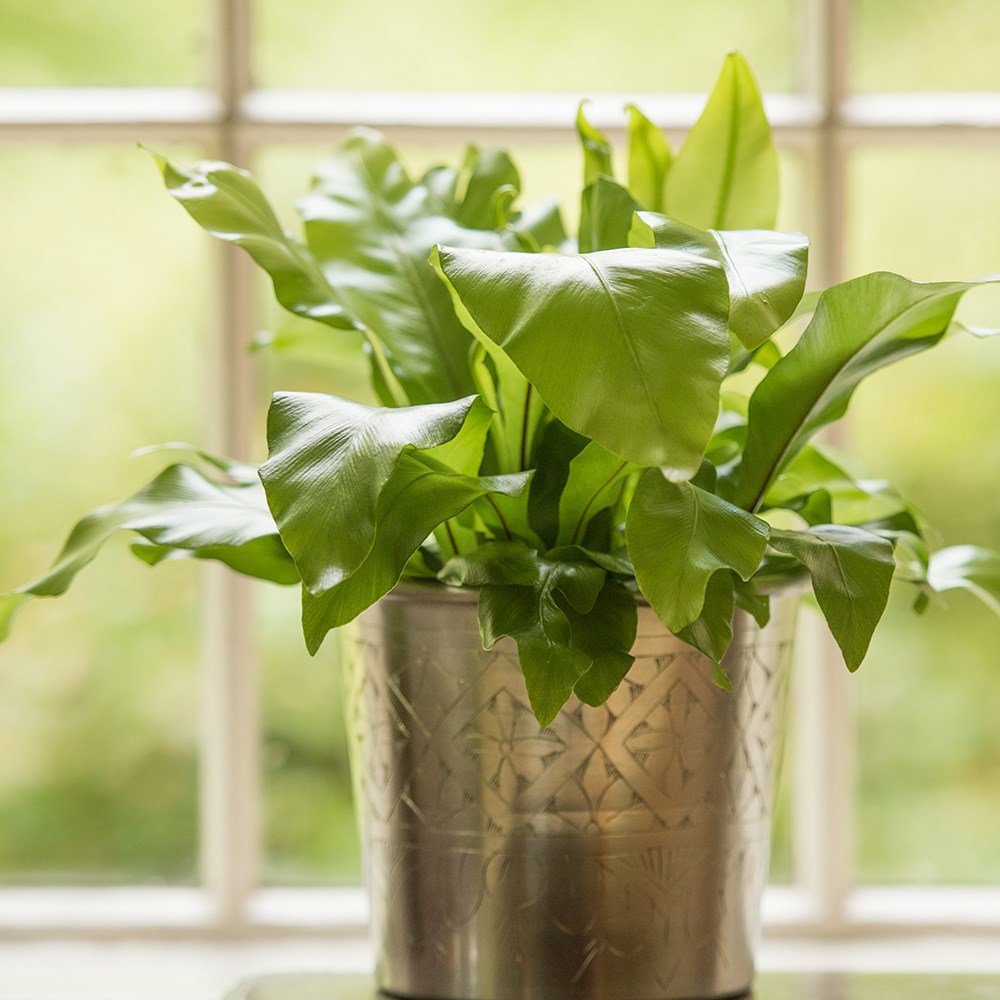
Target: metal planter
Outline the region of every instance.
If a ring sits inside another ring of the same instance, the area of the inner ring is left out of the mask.
[[[635,665],[606,706],[596,709],[571,701],[552,725],[541,731],[529,709],[514,644],[506,639],[488,653],[481,648],[473,592],[410,585],[399,589],[363,615],[350,645],[352,749],[380,989],[399,996],[448,1000],[673,1000],[740,995],[751,983],[760,898],[768,869],[772,772],[795,614],[795,596],[774,599],[772,621],[763,631],[740,611],[726,666],[735,687],[731,695],[712,684],[709,662],[668,633],[645,604],[640,606]]]

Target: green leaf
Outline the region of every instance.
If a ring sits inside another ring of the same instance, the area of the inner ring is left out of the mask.
[[[0,599],[0,635],[7,631],[15,613],[27,602],[28,595],[50,597],[64,594],[78,573],[94,559],[106,541],[120,531],[134,531],[157,547],[199,558],[217,560],[246,575],[284,584],[298,583],[297,570],[279,538],[259,483],[235,484],[213,482],[190,465],[172,465],[128,499],[93,511],[75,525],[56,561],[48,572]]]
[[[509,227],[522,243],[527,242],[533,251],[552,249],[571,253],[576,248],[570,244],[563,220],[558,200],[554,198],[547,198],[527,207],[510,220]]]
[[[191,550],[205,558],[216,559],[243,573],[285,583],[297,583],[297,575],[281,542],[258,483],[235,485],[213,482],[188,465],[174,465],[161,472],[154,480],[125,501],[95,510],[76,525],[54,566],[45,576],[22,589],[38,595],[54,596],[65,592],[78,571],[94,558],[102,544],[117,531],[131,529],[157,545]]]
[[[730,286],[731,313],[730,328],[748,349],[756,348],[791,318],[802,297],[805,286],[809,246],[808,239],[802,234],[755,230],[713,231],[712,235],[719,245]]]
[[[962,545],[945,548],[931,554],[927,576],[928,582],[935,592],[940,593],[959,588],[971,592],[996,613],[1000,616],[1000,553],[975,546]]]
[[[490,494],[477,501],[471,508],[475,515],[474,523],[478,535],[483,535],[489,538],[511,541],[515,540],[523,542],[533,549],[541,549],[544,545],[531,528],[528,513],[528,498],[527,492],[512,496],[500,494]],[[467,549],[468,545],[463,545],[462,549]],[[527,475],[532,476],[530,470]]]
[[[716,418],[720,383],[728,361],[728,297],[723,269],[710,260],[672,251],[623,249],[573,256],[500,253],[439,247],[434,259],[436,267],[455,292],[480,336],[500,346],[563,423],[640,467],[662,466],[670,476],[685,479],[697,471]]]
[[[565,599],[569,608],[580,614],[588,614],[593,608],[606,579],[606,571],[584,555],[557,558],[550,552],[540,563],[542,584]]]
[[[746,426],[734,412],[725,408],[727,401],[724,396],[720,419],[706,451],[705,460],[715,467],[717,484],[720,477],[720,471],[724,471],[742,452],[745,442]],[[720,493],[717,487],[712,492]]]
[[[509,635],[515,640],[532,711],[543,727],[550,724],[568,699],[581,676],[589,669],[591,660],[585,655],[570,648],[571,634],[569,623],[563,611],[553,601],[541,598],[535,589],[515,586],[485,586],[480,590],[479,616],[484,645],[489,650],[500,636]]]
[[[666,179],[673,160],[673,153],[663,132],[655,125],[633,104],[627,104],[625,109],[629,112],[628,131],[628,189],[641,206],[653,212],[663,212]]]
[[[448,442],[422,451],[421,455],[424,462],[448,472],[456,472],[468,476],[475,476],[482,472],[488,435],[493,428],[495,414],[479,397],[473,404],[459,433]],[[468,525],[453,521],[439,527],[435,532],[441,550],[445,555],[473,547],[478,543],[472,518],[468,518]]]
[[[576,544],[552,548],[545,553],[545,558],[554,561],[573,564],[584,562],[590,562],[608,572],[614,574],[628,578],[634,578],[634,569],[627,559],[602,551],[589,549],[583,545]]]
[[[885,609],[894,570],[893,547],[889,541],[856,527],[837,525],[824,525],[800,532],[771,530],[770,544],[779,551],[793,556],[808,568],[817,600],[850,670],[856,670],[864,659],[873,633]]]
[[[855,500],[863,499],[867,494],[849,473],[819,446],[807,445],[796,456],[771,485],[764,499],[764,507],[787,507],[802,497],[807,496],[820,487],[830,494]]]
[[[735,605],[734,574],[729,570],[721,570],[712,574],[706,587],[703,607],[695,620],[677,632],[677,637],[701,652],[716,665],[720,664],[731,642],[733,634],[733,618]]]
[[[372,544],[360,565],[347,577],[317,596],[303,586],[302,623],[308,651],[314,655],[329,630],[347,623],[390,591],[398,582],[409,560],[432,531],[441,523],[457,515],[479,497],[493,490],[515,494],[523,492],[527,485],[527,475],[474,478],[429,468],[415,453],[400,454],[391,477],[379,494],[374,518],[375,530]]]
[[[196,163],[186,169],[176,168],[163,157],[152,154],[160,168],[168,190],[198,224],[215,237],[242,247],[271,278],[278,303],[297,316],[315,321],[344,333],[361,332],[371,367],[372,383],[383,402],[399,402],[405,393],[389,369],[382,346],[374,335],[343,304],[310,251],[285,231],[256,183],[248,173],[227,163],[208,161]],[[345,343],[333,349],[336,353],[353,354],[359,346],[355,338],[347,336]],[[317,336],[300,336],[292,346],[299,347],[306,338],[312,342],[311,353],[315,357]]]
[[[531,586],[539,577],[538,553],[520,541],[491,541],[483,544],[473,551],[457,555],[448,561],[437,575],[439,580],[450,585],[478,587],[487,584],[499,584]]]
[[[756,81],[743,56],[731,52],[726,58],[719,78],[702,114],[689,133],[667,176],[665,214],[702,229],[773,229],[778,203],[778,159]]]
[[[734,350],[729,370],[730,374],[738,373],[753,363],[769,370],[783,357],[782,351],[772,339],[761,344],[757,348],[740,352]],[[786,329],[803,317],[814,314],[821,292],[813,291],[805,293],[783,328]]]
[[[13,592],[0,597],[0,643],[4,642],[9,637],[13,621],[19,612],[31,599],[30,594]]]
[[[587,614],[594,606],[605,582],[605,571],[585,561],[576,564],[539,560],[539,576],[534,586],[486,585],[480,589],[479,619],[484,648],[490,649],[501,636],[510,636],[515,640],[532,710],[542,726],[549,725],[570,696],[578,680],[590,667],[592,658],[572,648],[572,630],[567,613]],[[566,602],[566,609],[559,605],[559,596]]]
[[[174,166],[165,158],[153,152],[169,192],[205,230],[215,237],[242,247],[271,276],[278,301],[289,311],[339,329],[355,329],[359,326],[354,318],[343,306],[309,251],[284,230],[270,205],[254,180],[247,172],[224,162],[201,161],[183,170]]]
[[[721,663],[713,662],[712,667],[712,681],[719,687],[731,693],[734,689],[730,678],[727,672]]]
[[[274,396],[268,415],[269,458],[260,469],[270,509],[308,590],[319,595],[349,577],[363,563],[375,541],[378,499],[405,448],[429,449],[454,439],[459,433],[477,397],[470,397],[454,402],[399,408],[375,408],[318,393],[279,393]]]
[[[758,592],[753,580],[747,582],[734,578],[734,590],[736,606],[751,615],[761,629],[766,627],[770,620],[771,613],[769,596]]]
[[[638,212],[638,220],[651,230],[653,244],[657,247],[704,255],[718,261],[725,269],[729,286],[730,304],[729,326],[748,350],[757,348],[794,315],[804,293],[809,245],[807,237],[798,233],[784,233],[765,230],[699,230],[656,213]],[[633,230],[631,239],[634,246],[642,234]]]
[[[361,128],[354,131],[333,155],[319,166],[312,190],[298,205],[309,247],[339,298],[372,333],[384,351],[389,367],[411,403],[435,402],[461,397],[474,391],[467,363],[469,335],[453,312],[447,293],[426,262],[431,246],[439,242],[462,246],[502,248],[508,241],[491,229],[475,229],[443,213],[438,192],[410,180],[395,150],[376,132]],[[473,206],[497,178],[485,179],[486,169],[470,181],[468,217],[479,213]]]
[[[440,555],[431,545],[423,544],[416,550],[407,562],[402,573],[402,577],[417,580],[436,581],[438,573],[442,567]]]
[[[931,347],[945,335],[958,301],[975,282],[914,283],[894,274],[879,271],[829,288],[821,297],[814,316],[796,346],[769,371],[750,398],[746,450],[738,471],[733,501],[748,510],[759,508],[770,485],[817,430],[843,415],[858,384],[870,373],[888,364]]]
[[[771,484],[764,498],[762,509],[783,508],[797,511],[808,520],[813,513],[818,517],[810,523],[828,523],[832,522],[854,524],[879,521],[902,514],[909,518],[907,524],[895,526],[913,529],[913,518],[905,501],[886,482],[856,479],[839,464],[828,450],[815,445],[806,445]],[[818,516],[825,508],[829,514],[824,518]]]
[[[828,489],[820,488],[812,491],[784,505],[784,507],[797,513],[808,524],[812,525],[834,523],[833,500]]]
[[[531,463],[536,469],[530,488],[528,504],[529,522],[547,548],[555,545],[559,531],[559,510],[561,497],[569,475],[570,462],[587,446],[587,439],[568,428],[558,420],[552,419],[544,428],[533,449]]]
[[[427,189],[428,195],[427,203],[433,212],[454,217],[459,213],[458,189],[460,180],[460,170],[449,165],[437,164],[427,169],[419,181],[420,186]],[[468,147],[466,153],[466,161],[462,166],[463,171],[471,169],[475,157],[470,158],[470,151],[472,147]]]
[[[715,465],[707,458],[702,461],[701,466],[697,474],[690,480],[692,484],[707,492],[716,493],[716,487],[718,476],[718,471]]]
[[[1000,328],[990,327],[962,322],[954,320],[953,327],[958,331],[980,339],[988,339],[992,337],[1000,335]]]
[[[930,560],[930,554],[926,543],[920,535],[908,530],[890,530],[882,529],[870,524],[859,526],[888,540],[893,546],[893,555],[895,566],[894,577],[898,579],[920,585],[926,584]]]
[[[221,472],[236,485],[252,485],[259,488],[259,475],[258,466],[211,454],[196,446],[185,442],[172,441],[138,448],[129,457],[136,458],[153,454],[178,453],[189,459],[195,459],[203,463],[213,472]],[[189,461],[184,464],[195,464]]]
[[[483,150],[471,145],[466,153],[466,164],[468,175],[464,195],[457,211],[457,221],[467,229],[490,230],[497,228],[497,200],[504,189],[511,189],[515,194],[520,191],[521,183],[519,172],[508,154],[502,150]]]
[[[630,465],[595,442],[591,442],[570,461],[567,480],[559,500],[559,529],[556,544],[560,546],[574,545],[582,540],[591,517],[602,509],[612,505],[621,491],[623,480],[630,470]]]
[[[709,580],[719,569],[734,569],[744,581],[757,570],[765,551],[769,530],[766,523],[719,498],[688,483],[670,483],[656,470],[648,470],[640,481],[630,505],[626,525],[626,540],[640,588],[665,626],[675,634],[696,620],[702,612]]]
[[[610,144],[604,135],[588,121],[584,113],[585,101],[581,101],[577,112],[576,126],[584,154],[584,188],[589,187],[599,176],[614,177]]]
[[[582,253],[628,247],[633,214],[640,207],[627,190],[612,179],[601,175],[585,188],[582,195],[579,240],[579,248]]]
[[[765,369],[770,370],[782,356],[781,350],[773,340],[769,340],[752,349],[735,353],[729,369],[729,374],[735,374],[746,369],[751,364],[756,364]]]
[[[479,473],[491,424],[496,414],[478,396],[473,401],[457,434],[448,441],[424,450],[424,456],[447,467],[451,471],[457,472],[468,476],[474,476]]]
[[[490,434],[500,471],[507,472],[522,471],[528,467],[537,433],[544,427],[548,414],[540,395],[499,347],[477,332],[477,341],[471,353],[471,368],[477,389],[496,414],[490,426]],[[456,309],[470,329],[475,327],[461,302],[455,295]]]
[[[635,596],[618,581],[608,577],[592,609],[587,614],[580,614],[569,608],[564,609],[570,625],[572,648],[590,658],[590,666],[575,684],[574,692],[581,701],[592,706],[602,705],[617,687],[632,665],[634,658],[629,652],[634,644],[637,630],[637,610]]]

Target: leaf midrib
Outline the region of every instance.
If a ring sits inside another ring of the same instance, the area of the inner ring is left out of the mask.
[[[321,289],[329,292],[331,303],[346,314],[346,310],[337,300],[335,292],[316,262],[305,255],[300,247],[283,228],[275,216],[268,216],[250,199],[244,196],[243,192],[230,183],[230,179],[224,174],[213,181],[216,187],[226,193],[256,219],[271,240],[282,245],[305,272],[320,285]]]
[[[801,429],[816,411],[819,403],[826,395],[831,385],[864,349],[883,336],[889,328],[895,325],[910,312],[915,310],[935,297],[930,292],[924,297],[900,311],[875,334],[862,344],[843,361],[823,383],[821,390],[815,397],[809,408],[787,437],[776,459],[770,464],[757,494],[748,509],[751,513],[756,513],[776,472],[781,466],[787,454]]]
[[[690,487],[688,491],[693,512],[688,541],[684,551],[685,557],[682,563],[681,570],[685,585],[683,589],[687,592],[688,586],[687,582],[694,567],[694,561],[686,557],[691,552],[696,538],[700,517],[700,503],[694,487]],[[707,579],[711,579],[712,571]]]
[[[714,230],[711,234],[722,256],[727,279],[735,281],[745,303],[753,301],[749,287],[744,280],[741,270],[737,265],[729,249],[728,243],[720,231]],[[763,300],[766,307],[770,308],[770,301],[766,291],[760,293],[759,298]],[[734,297],[730,294],[730,310],[732,311]],[[748,308],[744,304],[743,311],[748,312]]]
[[[651,388],[647,382],[643,368],[640,364],[623,317],[614,298],[610,285],[595,262],[589,256],[581,254],[577,256],[590,267],[605,294],[621,336],[627,347],[645,397],[650,408],[656,416],[657,423],[660,430],[666,432],[668,428],[653,398]]]
[[[183,507],[183,512],[220,512],[230,515],[233,511],[252,514],[254,520],[271,529],[263,533],[256,531],[252,534],[251,538],[280,537],[277,527],[266,508],[262,509],[250,503],[243,503],[235,498],[224,497],[216,499],[180,500],[176,507]],[[126,520],[114,530],[130,530],[140,534],[179,531],[195,537],[202,529],[197,523],[191,524],[185,521],[166,524],[162,519],[162,514],[153,513]],[[168,511],[178,509],[171,506]],[[231,541],[223,544],[232,545]]]
[[[734,72],[732,76],[732,102],[730,106],[730,116],[726,154],[720,198],[715,224],[713,228],[720,229],[724,228],[725,215],[732,192],[733,176],[735,172],[736,158],[736,148],[740,130],[739,116],[735,111],[740,89],[738,73]]]
[[[446,348],[443,330],[415,268],[412,258],[406,251],[403,239],[406,232],[389,210],[388,204],[377,185],[363,157],[357,155],[356,164],[365,181],[377,221],[389,230],[391,249],[401,267],[401,273],[409,285],[432,334],[438,356],[454,391],[460,395],[463,390],[462,379],[455,369],[451,354]]]

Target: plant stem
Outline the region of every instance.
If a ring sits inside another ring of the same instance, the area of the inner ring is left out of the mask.
[[[502,513],[490,494],[485,494],[485,498],[492,507],[498,518],[508,541],[514,540],[508,525]]]
[[[527,448],[530,408],[532,399],[533,387],[530,383],[526,383],[525,401],[523,410],[520,440],[519,459],[518,471],[524,471],[527,465]]]
[[[570,541],[571,546],[577,543],[585,525],[586,519],[590,509],[600,494],[605,489],[616,479],[627,466],[627,462],[623,461],[593,492],[587,501],[582,510]]]
[[[392,405],[402,407],[410,404],[409,398],[389,364],[381,344],[370,331],[366,331],[365,335],[367,350],[372,365],[377,370],[386,389],[390,396]],[[384,404],[391,401],[383,400]]]
[[[459,551],[457,543],[453,533],[453,531],[449,521],[444,521],[444,527],[454,555],[458,555]]]

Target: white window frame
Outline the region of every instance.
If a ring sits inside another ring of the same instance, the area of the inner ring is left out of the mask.
[[[201,744],[201,888],[33,889],[0,891],[0,939],[51,936],[331,934],[355,935],[365,926],[366,912],[361,890],[261,888],[260,722],[258,653],[244,625],[251,613],[251,585],[218,567],[207,567],[203,737]],[[211,89],[87,88],[0,90],[0,140],[133,141],[139,134],[153,141],[197,141],[224,159],[245,165],[261,145],[287,140],[329,140],[359,121],[380,127],[395,141],[447,142],[463,138],[470,128],[508,145],[571,140],[576,99],[555,94],[339,94],[255,89],[252,76],[250,0],[213,0],[218,73]],[[854,722],[849,681],[820,625],[806,621],[811,657],[797,664],[792,710],[798,723],[792,769],[795,885],[768,889],[764,921],[769,934],[787,937],[960,932],[1000,939],[1000,890],[983,887],[860,888],[853,885],[852,824]],[[1000,97],[995,94],[848,94],[846,82],[851,0],[800,0],[799,91],[765,98],[778,143],[803,157],[814,275],[823,286],[843,277],[845,170],[850,151],[863,144],[938,139],[954,144],[1000,144]],[[243,256],[222,248],[218,253],[221,287],[213,351],[211,445],[229,454],[247,455],[254,427],[254,373],[244,348],[254,330],[252,268]],[[688,95],[631,95],[662,127],[681,133],[695,120],[704,97]],[[603,94],[590,107],[591,118],[617,139],[623,95]]]

